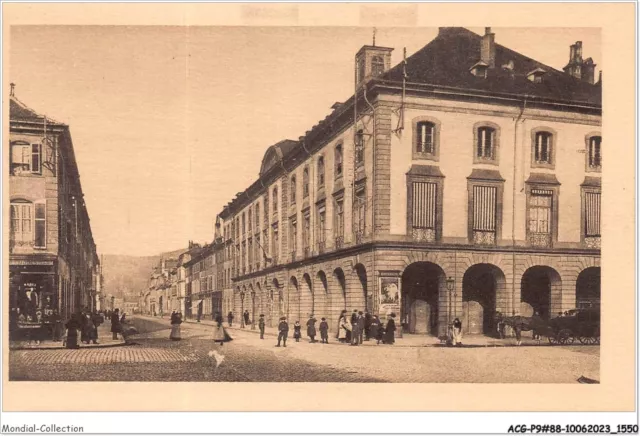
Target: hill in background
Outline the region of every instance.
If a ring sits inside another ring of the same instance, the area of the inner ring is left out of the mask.
[[[126,301],[138,301],[138,296],[140,291],[148,287],[148,281],[154,267],[159,265],[162,258],[176,258],[187,249],[181,249],[152,256],[103,255],[102,260],[102,265],[104,280],[104,292],[117,298],[122,298]]]

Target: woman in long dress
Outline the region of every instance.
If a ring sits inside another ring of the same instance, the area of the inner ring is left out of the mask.
[[[220,313],[216,312],[215,317],[216,325],[214,328],[213,338],[214,342],[218,342],[222,346],[226,342],[233,340],[231,336],[227,332],[223,325],[223,319]]]
[[[395,319],[395,313],[391,313],[387,322],[387,324],[385,330],[383,341],[384,344],[394,344],[395,340],[395,332],[396,328],[395,323],[394,317]]]
[[[182,322],[181,316],[179,313],[173,312],[171,315],[171,328],[170,339],[176,341],[177,341],[181,340],[181,330],[180,332],[181,327],[180,326]]]
[[[340,319],[340,323],[339,338],[340,342],[348,342],[352,328],[350,321],[346,314],[346,310],[345,313]]]
[[[459,318],[455,318],[454,322],[453,323],[453,345],[457,346],[461,346],[462,344],[462,324]]]

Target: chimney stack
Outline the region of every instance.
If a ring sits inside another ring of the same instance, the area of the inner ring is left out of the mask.
[[[582,41],[577,41],[572,45],[570,47],[570,57],[569,62],[563,69],[567,74],[590,84],[594,84],[595,78],[595,69],[596,65],[591,57],[583,61],[582,52]]]
[[[491,27],[485,27],[485,34],[482,38],[481,49],[481,55],[480,60],[488,65],[489,68],[495,68],[495,34],[491,32]]]

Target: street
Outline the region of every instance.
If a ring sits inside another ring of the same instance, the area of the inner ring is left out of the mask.
[[[582,376],[599,380],[599,346],[575,346],[472,347],[466,348],[371,346],[352,347],[337,343],[332,337],[329,344],[310,344],[305,337],[298,344],[290,336],[286,348],[276,348],[273,335],[261,340],[256,332],[229,329],[234,340],[221,346],[211,341],[211,326],[205,324],[183,323],[182,328],[182,341],[169,341],[169,319],[138,317],[132,321],[140,333],[131,338],[135,345],[106,348],[71,350],[10,350],[9,378],[13,381],[151,381],[344,382],[400,382],[575,383]]]

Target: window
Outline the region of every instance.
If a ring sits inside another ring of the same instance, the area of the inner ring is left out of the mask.
[[[269,196],[268,191],[265,195],[264,200],[264,222],[267,223],[268,223],[269,219]]]
[[[343,170],[343,153],[342,144],[338,144],[335,149],[335,177],[337,178],[342,176]]]
[[[290,221],[290,245],[292,254],[294,257],[297,250],[297,230],[298,232],[297,225],[297,219],[293,216]]]
[[[374,56],[372,59],[372,77],[376,77],[382,75],[384,72],[385,67],[384,64],[384,60],[382,57],[378,56]]]
[[[317,213],[318,218],[317,221],[317,236],[318,250],[320,253],[324,252],[325,247],[326,229],[326,208],[324,202],[318,206]]]
[[[249,271],[252,271],[253,265],[253,258],[254,254],[253,239],[249,237],[248,242],[248,246],[247,244],[248,255]]]
[[[587,170],[592,170],[600,171],[602,162],[601,155],[601,136],[589,136],[587,139]]]
[[[356,187],[353,207],[354,215],[354,225],[353,227],[355,238],[356,245],[362,243],[365,232],[366,214],[366,203],[365,186],[361,185]]]
[[[359,82],[365,79],[365,61],[364,56],[363,56],[358,59],[358,80]]]
[[[311,238],[310,218],[310,214],[308,210],[303,214],[303,248],[306,258],[309,254]]]
[[[363,130],[358,130],[355,136],[355,155],[356,165],[359,166],[364,163],[364,135]]]
[[[294,176],[291,177],[290,185],[291,193],[290,197],[291,199],[291,203],[294,204],[296,203],[296,177]]]
[[[338,197],[335,201],[335,210],[334,212],[335,228],[336,248],[341,248],[343,243],[344,233],[344,201],[343,197]]]
[[[272,196],[273,202],[273,211],[274,215],[277,214],[278,210],[278,188],[276,187],[274,187]]]
[[[318,187],[323,187],[324,185],[325,179],[325,175],[324,160],[323,156],[320,156],[318,160],[317,166],[318,178]]]
[[[430,118],[426,119],[424,117],[413,120],[413,149],[412,151],[413,159],[421,159],[438,160],[439,146],[439,134],[440,124],[437,120]]]
[[[256,203],[255,208],[254,206],[255,212],[255,227],[256,231],[259,231],[260,215],[260,208],[259,203]]]
[[[542,131],[533,131],[532,158],[532,167],[543,167],[552,168],[554,165],[554,133],[544,130]]]
[[[253,219],[251,207],[250,206],[247,212],[248,226],[248,230],[250,234],[252,230],[252,225]]]
[[[309,168],[305,167],[303,171],[303,198],[307,198],[309,194]]]
[[[494,186],[473,185],[471,191],[472,198],[471,217],[471,229],[472,233],[471,238],[472,243],[477,244],[495,244],[497,239],[497,202],[498,188]]]
[[[529,241],[532,246],[545,247],[550,247],[552,242],[553,216],[552,212],[553,202],[553,190],[531,189],[528,204],[528,225]]]
[[[427,182],[417,181],[412,183],[411,191],[412,207],[411,213],[412,221],[412,229],[415,236],[422,235],[424,236],[416,239],[425,239],[429,241],[434,241],[436,237],[437,207],[437,184],[432,182]]]
[[[277,222],[272,225],[272,255],[274,260],[274,264],[276,264],[279,253],[279,229],[278,222]]]
[[[23,173],[33,173],[40,174],[42,161],[41,154],[42,149],[41,144],[12,143],[11,146],[11,174],[16,175]]]
[[[601,195],[600,191],[593,188],[589,189],[583,189],[583,211],[582,215],[583,219],[583,241],[588,248],[600,248],[601,226]]]
[[[497,126],[480,125],[474,129],[474,139],[475,137],[474,146],[475,149],[474,154],[474,163],[489,163],[493,162],[497,163],[498,151],[498,131]]]
[[[27,244],[33,242],[33,204],[26,202],[16,202],[11,204],[11,225],[10,234],[12,240],[20,243]]]
[[[246,213],[243,212],[242,217],[242,234],[244,235],[246,232]]]

